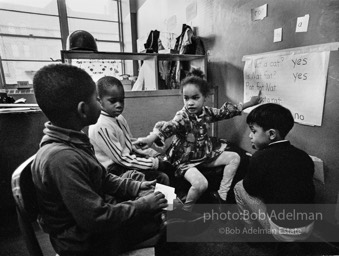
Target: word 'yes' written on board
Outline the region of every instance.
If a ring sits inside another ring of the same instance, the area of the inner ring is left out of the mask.
[[[290,109],[296,122],[308,125],[314,125],[321,126],[324,102],[327,72],[328,68],[329,51],[311,52],[301,53],[280,51],[275,53],[259,55],[247,56],[244,57],[245,62],[244,71],[244,101],[248,101],[250,97],[258,94],[261,89],[264,103],[275,103],[280,104]]]

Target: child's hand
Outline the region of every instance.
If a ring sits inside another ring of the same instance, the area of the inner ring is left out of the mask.
[[[156,182],[156,180],[152,180],[154,181],[146,181],[142,182],[140,186],[140,190],[146,190],[154,188],[152,189],[154,189]]]
[[[247,102],[243,104],[243,109],[257,105],[261,103],[263,99],[261,96],[262,92],[261,94],[261,90],[260,90],[257,96],[252,96],[251,99]]]
[[[262,94],[261,90],[260,90],[257,96],[252,96],[250,100],[250,101],[253,107],[254,106],[260,104],[262,101],[263,100],[261,96]]]
[[[148,206],[148,210],[152,211],[156,211],[164,208],[168,206],[167,201],[165,198],[164,194],[163,194],[159,191],[152,193],[141,198],[144,200],[145,200],[145,204]]]
[[[145,152],[146,151],[140,148],[137,148],[136,146],[132,144],[132,150],[133,154],[135,154],[139,157],[147,158],[151,157]]]
[[[153,141],[151,141],[146,137],[142,137],[144,138],[139,138],[131,143],[138,149],[146,149],[150,147],[153,143]]]

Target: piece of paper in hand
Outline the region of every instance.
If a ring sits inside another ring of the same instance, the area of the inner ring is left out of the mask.
[[[157,182],[155,188],[154,192],[159,191],[164,194],[168,204],[168,207],[164,208],[164,209],[169,211],[173,210],[173,200],[176,198],[175,189],[176,188],[172,187],[158,183]]]

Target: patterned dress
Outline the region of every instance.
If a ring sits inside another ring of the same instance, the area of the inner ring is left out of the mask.
[[[208,131],[211,123],[241,115],[242,111],[242,106],[226,102],[220,109],[204,106],[200,115],[190,114],[185,107],[176,113],[175,117],[170,121],[161,121],[156,124],[153,131],[157,136],[159,138],[154,142],[158,146],[163,146],[166,139],[167,139],[174,135],[174,137],[170,146],[166,152],[165,160],[169,161],[176,169],[175,176],[183,176],[188,169],[204,163],[208,163],[214,160],[223,152],[226,147],[226,141],[222,140],[212,141],[208,134]]]

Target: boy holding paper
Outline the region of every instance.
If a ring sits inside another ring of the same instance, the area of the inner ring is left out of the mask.
[[[37,72],[33,80],[34,93],[39,106],[50,121],[46,123],[40,147],[32,164],[32,177],[37,193],[40,216],[39,223],[45,232],[49,233],[51,243],[55,251],[60,255],[102,256],[115,255],[127,250],[137,244],[163,232],[164,226],[161,211],[168,205],[162,193],[154,191],[155,181],[137,181],[131,178],[128,171],[121,177],[108,173],[95,157],[92,146],[87,135],[81,129],[96,122],[100,114],[100,106],[97,100],[97,95],[94,80],[83,70],[74,66],[61,64],[53,64],[44,67]]]

